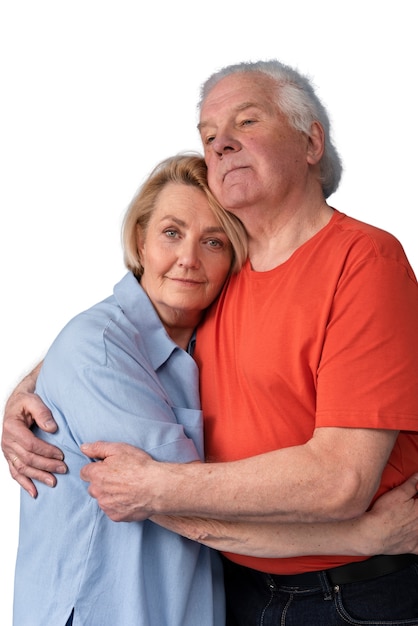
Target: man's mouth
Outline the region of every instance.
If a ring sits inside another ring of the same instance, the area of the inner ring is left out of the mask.
[[[242,166],[236,166],[227,170],[223,175],[222,180],[225,181],[228,176],[233,175],[237,172],[241,172],[241,170],[247,169],[247,166]]]

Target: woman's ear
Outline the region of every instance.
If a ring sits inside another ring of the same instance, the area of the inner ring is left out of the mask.
[[[324,151],[325,138],[325,134],[322,125],[318,122],[312,122],[310,134],[308,138],[307,160],[310,165],[315,165],[319,162],[323,155]]]

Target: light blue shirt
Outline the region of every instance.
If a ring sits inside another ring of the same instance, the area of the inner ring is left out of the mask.
[[[62,448],[69,472],[57,477],[58,483],[54,490],[37,483],[39,495],[35,501],[22,489],[19,543],[15,575],[14,626],[64,626],[74,607],[74,626],[224,626],[224,596],[221,564],[216,552],[161,528],[151,522],[112,522],[87,492],[88,484],[79,478],[80,469],[90,460],[80,452],[79,444],[99,440],[128,442],[143,449],[160,461],[189,462],[203,458],[203,430],[198,389],[198,370],[193,358],[169,338],[147,296],[132,274],[128,273],[115,287],[113,296],[75,317],[61,332],[48,352],[38,379],[37,392],[52,411],[60,429],[52,436],[38,430],[36,434]]]

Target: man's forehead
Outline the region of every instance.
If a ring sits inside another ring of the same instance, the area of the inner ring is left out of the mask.
[[[199,130],[212,123],[212,118],[215,119],[218,113],[221,114],[226,111],[232,114],[241,112],[251,108],[257,108],[261,111],[271,107],[272,102],[276,102],[274,96],[276,92],[277,85],[272,78],[261,73],[247,72],[240,73],[229,75],[220,80],[208,93],[202,103],[200,111],[200,121],[198,125]]]
[[[245,112],[250,109],[257,109],[262,110],[260,103],[254,100],[247,100],[242,102],[240,101],[230,106],[229,113],[233,115],[241,113],[241,112]],[[202,110],[201,113],[201,118],[199,122],[197,127],[199,131],[210,125],[214,123],[214,119],[216,116],[216,107],[213,112],[209,111],[206,112],[206,115],[202,115]]]

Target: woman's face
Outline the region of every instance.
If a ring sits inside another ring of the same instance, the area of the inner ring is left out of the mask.
[[[159,193],[146,232],[139,231],[137,243],[144,271],[140,282],[149,297],[166,327],[196,325],[201,317],[201,313],[217,296],[229,272],[232,258],[232,250],[229,240],[211,210],[204,192],[195,187],[180,183],[169,182]]]

